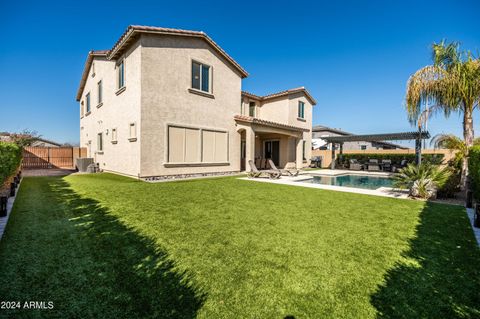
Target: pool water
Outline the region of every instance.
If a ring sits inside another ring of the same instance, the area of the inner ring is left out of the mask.
[[[393,188],[393,179],[386,177],[370,176],[362,175],[342,175],[338,176],[313,176],[313,179],[305,180],[301,182],[337,186],[351,187],[355,188],[372,189],[376,189],[382,187],[386,187]]]

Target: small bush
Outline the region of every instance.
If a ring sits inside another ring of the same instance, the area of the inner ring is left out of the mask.
[[[17,144],[5,142],[0,142],[0,187],[9,176],[13,174],[20,164],[22,156],[22,148],[17,145]]]
[[[474,191],[474,195],[478,202],[479,200],[480,202],[480,146],[473,146],[469,151],[469,175],[471,179],[473,191]]]

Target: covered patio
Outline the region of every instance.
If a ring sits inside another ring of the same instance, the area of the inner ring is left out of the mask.
[[[371,142],[391,141],[410,140],[415,140],[415,160],[418,165],[422,164],[421,163],[421,150],[422,140],[430,138],[430,133],[427,131],[414,131],[410,132],[391,133],[379,134],[354,135],[342,136],[328,136],[321,138],[331,145],[332,158],[331,165],[331,169],[335,169],[336,147],[339,144],[339,155],[342,156],[343,152],[343,143],[348,142],[364,141]]]
[[[289,165],[298,169],[303,167],[308,158],[306,141],[303,134],[310,131],[308,129],[294,126],[265,120],[248,116],[238,115],[234,117],[237,125],[237,131],[241,137],[241,144],[240,157],[242,170],[251,171],[248,161],[252,160],[259,169],[266,168],[268,159],[270,159],[279,167],[283,167]]]

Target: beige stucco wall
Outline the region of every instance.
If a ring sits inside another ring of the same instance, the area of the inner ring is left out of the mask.
[[[392,150],[344,150],[343,153],[346,154],[415,154],[415,149],[396,149]],[[330,167],[332,160],[332,150],[319,150],[317,149],[313,151],[313,156],[322,156],[322,167],[326,168]],[[448,162],[450,160],[455,156],[455,152],[449,150],[443,149],[423,149],[422,154],[444,154],[444,162]],[[336,158],[338,158],[340,150],[336,149]]]
[[[142,35],[121,58],[125,58],[125,81],[127,89],[118,95],[116,62],[96,57],[94,61],[95,76],[93,76],[93,68],[90,69],[80,103],[85,101],[85,97],[89,91],[91,95],[91,114],[80,117],[80,146],[87,148],[87,156],[93,157],[103,170],[138,177],[240,171],[240,141],[239,124],[235,123],[234,116],[241,113],[241,74],[203,40],[189,37]],[[168,125],[228,132],[228,162],[204,165],[203,163],[173,166],[168,164]],[[257,117],[271,121],[312,129],[312,105],[302,92],[257,104]],[[212,66],[212,97],[191,93],[191,64],[195,60]],[[277,138],[280,140],[280,166],[296,159],[298,133],[306,142],[306,158],[311,159],[311,132],[297,133],[297,137],[284,135]],[[101,79],[103,84],[103,104],[97,108],[97,84]],[[305,102],[305,121],[297,120],[298,100]],[[254,151],[258,157],[263,155],[263,138],[257,138]],[[129,140],[129,123],[136,123],[137,141]],[[103,132],[104,136],[103,153],[97,152],[97,134]],[[112,127],[117,129],[117,143],[111,143]],[[245,113],[248,114],[248,101],[242,101],[246,103]]]
[[[160,37],[150,35],[141,37],[142,49],[142,91],[141,176],[149,176],[236,171],[240,171],[240,135],[236,131],[234,115],[240,113],[241,85],[241,76],[203,40],[193,38],[164,36]],[[178,167],[165,167],[168,160],[167,139],[167,127],[171,124],[175,125],[208,129],[228,131],[228,165],[205,166],[201,165]],[[191,84],[191,69],[192,59],[212,66],[212,90],[213,98],[195,94],[190,92]]]
[[[91,98],[91,113],[80,118],[80,147],[87,147],[87,156],[95,158],[101,169],[132,176],[138,176],[140,172],[140,149],[141,137],[138,133],[141,129],[140,112],[140,101],[141,83],[140,78],[141,50],[137,43],[130,48],[125,54],[125,91],[117,96],[117,77],[116,62],[96,57],[94,61],[94,66],[90,69],[80,103],[79,109],[81,109],[81,102],[85,100],[86,93],[90,92]],[[136,122],[137,128],[137,141],[129,142],[129,126],[130,122]],[[103,91],[103,104],[97,108],[97,83],[102,79]],[[97,153],[97,135],[103,131],[103,154]],[[111,144],[111,128],[117,128],[117,144]],[[95,76],[93,76],[93,70],[95,70]]]
[[[259,101],[255,99],[244,96],[242,99],[242,105],[241,109],[242,115],[249,115],[249,102],[256,102],[256,112],[255,117],[283,124],[286,124],[309,129],[309,131],[302,134],[302,139],[306,141],[306,155],[307,161],[303,164],[308,167],[311,157],[312,133],[311,135],[313,106],[302,92],[292,94],[264,101]],[[296,149],[295,138],[283,136],[281,141],[280,158],[280,165],[284,165],[288,162],[295,162],[295,155]],[[304,110],[304,120],[298,118],[298,102],[301,101],[305,103]],[[260,145],[256,145],[256,156],[262,156],[263,152],[263,146],[260,142]]]

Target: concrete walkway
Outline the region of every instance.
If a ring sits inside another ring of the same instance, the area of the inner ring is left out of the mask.
[[[5,217],[0,217],[0,241],[4,233],[9,217],[13,207],[14,202],[19,191],[21,186],[21,181],[22,183],[21,179],[20,182],[16,190],[15,195],[16,196],[10,197],[8,198],[7,207],[7,216]]]
[[[24,169],[26,170],[22,170],[22,175],[25,176],[64,176],[72,174],[76,172],[75,170],[71,169]]]

